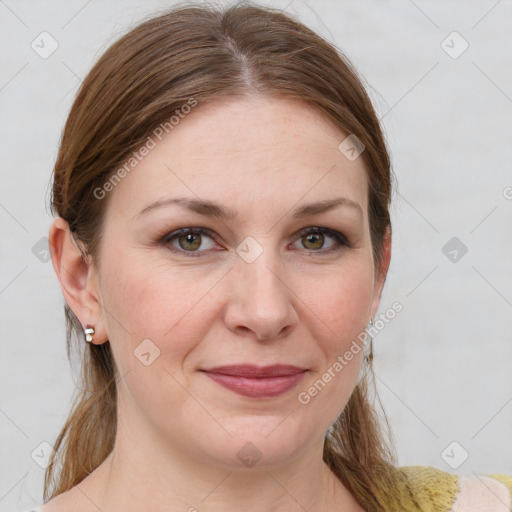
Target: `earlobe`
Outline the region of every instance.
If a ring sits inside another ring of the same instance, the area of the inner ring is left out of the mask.
[[[86,258],[72,234],[66,221],[58,216],[53,222],[49,231],[49,244],[52,263],[66,301],[68,305],[83,326],[90,324],[95,324],[96,335],[94,342],[100,341],[104,337],[101,305],[98,299],[99,293],[90,274],[95,271]]]

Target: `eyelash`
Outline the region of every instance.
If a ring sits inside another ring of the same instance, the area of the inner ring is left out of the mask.
[[[312,227],[305,228],[298,232],[297,237],[295,241],[306,235],[313,233],[320,233],[328,236],[334,239],[336,243],[331,247],[327,249],[313,250],[309,251],[319,255],[341,251],[346,247],[352,249],[352,244],[342,233],[328,228]],[[191,257],[204,257],[208,250],[198,251],[188,251],[171,246],[171,241],[184,234],[195,234],[206,235],[215,240],[214,234],[210,229],[198,227],[199,228],[184,228],[168,233],[161,238],[159,243],[168,247],[173,252]]]

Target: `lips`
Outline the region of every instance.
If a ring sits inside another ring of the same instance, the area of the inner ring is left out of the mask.
[[[306,369],[290,365],[275,365],[262,367],[253,365],[245,364],[241,365],[221,366],[202,371],[211,379],[226,388],[241,395],[254,398],[268,398],[280,395],[294,388],[302,379],[307,371]]]
[[[249,378],[264,378],[288,376],[297,374],[306,370],[305,369],[290,365],[283,365],[279,364],[270,366],[261,367],[254,365],[244,364],[242,365],[236,365],[216,367],[205,371],[210,373]]]

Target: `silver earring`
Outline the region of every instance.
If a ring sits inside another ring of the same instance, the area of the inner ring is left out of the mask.
[[[367,333],[367,334],[369,338],[369,342],[370,346],[368,354],[364,357],[366,362],[370,367],[371,369],[373,362],[373,339],[371,335]],[[374,320],[372,317],[369,322],[370,329],[373,328],[374,324]]]
[[[372,318],[370,318],[367,328],[365,329],[366,333],[365,342],[364,340],[364,345],[367,346],[370,340],[371,341],[372,340],[371,331],[371,330],[374,326],[374,319]]]
[[[87,343],[91,343],[93,341],[93,337],[95,333],[95,330],[93,325],[87,324],[86,328],[84,329],[85,339]]]
[[[335,424],[332,424],[328,429],[325,436],[327,438],[332,438],[333,434],[335,431]]]

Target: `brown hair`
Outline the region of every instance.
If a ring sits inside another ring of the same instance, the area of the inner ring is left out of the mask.
[[[244,2],[222,9],[188,2],[142,22],[107,49],[83,81],[66,122],[54,171],[52,210],[68,222],[75,237],[84,244],[84,257],[98,258],[106,200],[98,199],[95,194],[148,138],[158,125],[166,121],[192,99],[200,105],[208,101],[258,94],[302,100],[330,119],[343,132],[354,135],[366,146],[362,155],[368,174],[369,223],[376,268],[380,266],[383,242],[390,228],[389,206],[392,188],[390,162],[383,135],[370,100],[355,70],[339,50],[289,15],[281,11]],[[81,374],[83,386],[75,398],[70,415],[55,443],[55,449],[45,476],[44,499],[48,500],[72,488],[102,463],[113,449],[116,432],[116,368],[108,341],[102,345],[89,344],[84,348]],[[392,491],[398,473],[393,471],[395,460],[372,404],[374,400],[370,395],[371,367],[366,367],[361,380],[354,390],[331,435],[325,438],[324,460],[366,511],[386,510],[383,498]],[[83,343],[83,331],[80,323],[66,304],[65,308],[68,328],[67,350],[70,357],[73,331]]]

